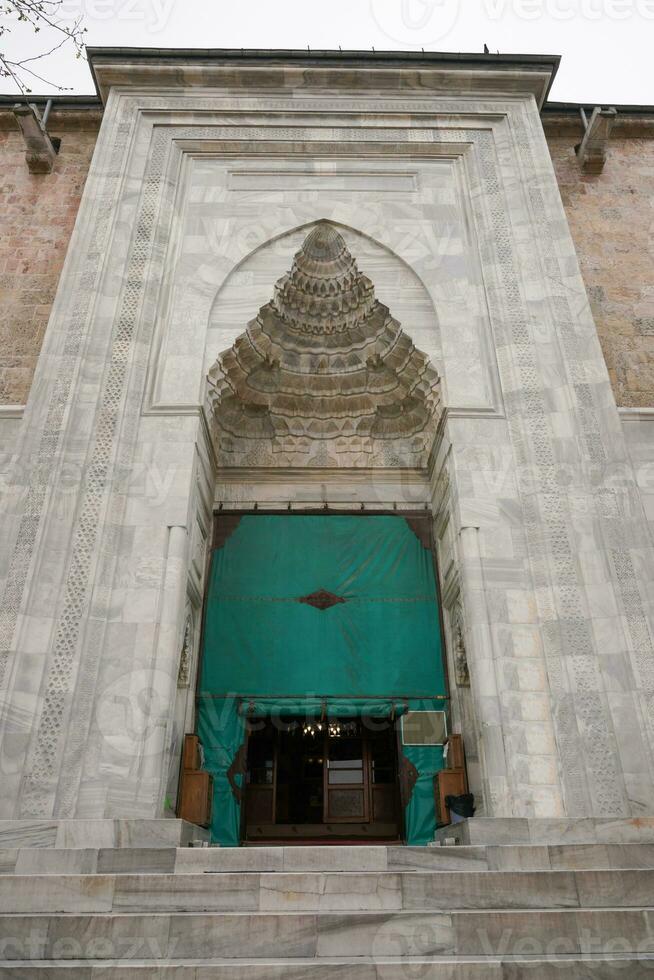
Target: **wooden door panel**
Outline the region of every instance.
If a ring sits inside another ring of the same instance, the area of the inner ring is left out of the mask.
[[[370,818],[370,787],[369,762],[364,737],[361,735],[356,737],[336,738],[325,737],[324,752],[324,820],[328,823],[368,823]]]
[[[246,800],[246,806],[247,824],[271,823],[274,822],[274,793],[272,788],[257,787],[251,786],[247,789]]]
[[[397,789],[395,785],[373,786],[372,799],[372,818],[374,822],[387,822],[397,820]]]
[[[333,788],[328,791],[327,798],[327,807],[326,822],[354,822],[359,823],[368,821],[365,794],[361,786],[348,788],[344,787]]]

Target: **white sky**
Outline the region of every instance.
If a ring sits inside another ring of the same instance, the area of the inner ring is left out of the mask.
[[[552,100],[609,104],[654,104],[654,0],[230,0],[64,0],[63,7],[67,20],[83,12],[89,45],[163,47],[333,48],[416,50],[481,52],[485,42],[494,53],[562,54],[562,63],[550,96]],[[88,65],[66,47],[47,60],[30,64],[37,72],[81,95],[94,92]],[[12,25],[12,33],[0,41],[7,56],[31,56],[53,45],[58,39],[44,30],[37,36],[23,25]],[[38,94],[55,90],[35,79],[31,91]],[[12,93],[16,88],[2,78],[0,90]]]

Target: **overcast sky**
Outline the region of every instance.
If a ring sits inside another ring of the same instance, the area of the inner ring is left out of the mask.
[[[410,49],[414,50],[482,52],[485,42],[492,52],[562,54],[562,63],[550,96],[552,100],[609,104],[654,104],[654,0],[62,0],[66,20],[83,13],[88,44],[102,46],[298,48]],[[94,92],[88,65],[65,47],[45,61],[32,62],[30,68],[81,95]],[[12,32],[0,41],[6,55],[13,57],[33,56],[56,43],[58,38],[44,30],[36,36],[23,25],[12,25]],[[52,92],[53,88],[34,78],[31,86],[34,93]],[[2,79],[1,91],[16,91],[8,81]]]

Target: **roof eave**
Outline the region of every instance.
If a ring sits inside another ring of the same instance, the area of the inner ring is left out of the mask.
[[[412,91],[453,91],[452,81],[457,81],[456,89],[467,93],[533,95],[541,107],[545,102],[560,62],[558,55],[513,55],[409,51],[323,51],[268,49],[181,49],[88,47],[87,52],[92,74],[99,96],[105,101],[112,86],[140,89],[153,87],[176,88],[241,86],[246,82],[263,87],[292,86],[294,76],[312,69],[309,83],[319,87],[322,82],[360,89],[395,89],[405,95]]]

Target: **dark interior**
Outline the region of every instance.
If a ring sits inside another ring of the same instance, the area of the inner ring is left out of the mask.
[[[397,768],[397,751],[395,727],[391,721],[367,718],[322,720],[293,718],[274,722],[267,720],[254,722],[248,740],[245,818],[247,839],[291,837],[364,837],[397,838],[400,832]]]

